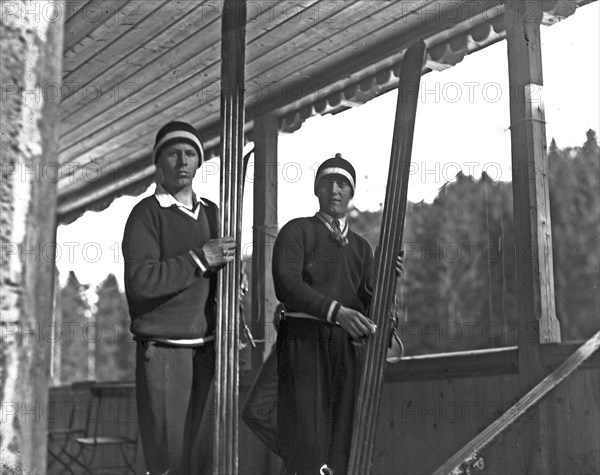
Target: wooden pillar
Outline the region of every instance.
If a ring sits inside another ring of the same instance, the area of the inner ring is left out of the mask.
[[[61,370],[62,348],[61,341],[62,315],[62,304],[58,268],[55,271],[53,307],[52,332],[53,330],[52,337],[50,341],[51,350],[51,362],[50,377],[52,386],[57,386],[61,384]]]
[[[505,4],[505,17],[507,40],[509,72],[514,211],[517,274],[519,333],[519,373],[520,393],[524,394],[540,381],[545,374],[540,355],[540,344],[560,341],[560,329],[555,312],[550,209],[547,173],[548,168],[545,123],[540,27],[543,16],[543,3],[538,0],[507,0]],[[547,417],[552,417],[550,409],[542,402],[530,420],[539,420],[538,424],[523,425],[519,430],[521,439],[520,454],[520,465],[525,473],[550,473],[552,455],[549,451],[552,434]]]
[[[520,371],[525,380],[525,390],[538,382],[541,375],[540,369],[539,344],[560,341],[560,330],[555,311],[550,210],[547,173],[548,169],[543,91],[543,81],[540,36],[540,26],[543,14],[542,2],[535,0],[511,0],[506,2],[506,23],[509,69],[514,211],[518,291],[518,307],[520,323],[519,342],[519,357]]]
[[[220,236],[234,236],[239,246],[235,261],[219,271],[218,293],[215,386],[216,415],[214,459],[214,475],[234,475],[238,474],[239,390],[239,320],[241,261],[241,208],[243,177],[244,114],[245,42],[247,9],[245,0],[224,0],[222,17],[221,66],[221,151]]]
[[[254,175],[254,194],[252,269],[252,301],[253,329],[257,329],[257,338],[265,340],[263,349],[264,353],[254,352],[260,360],[252,363],[258,363],[255,367],[259,366],[262,361],[270,351],[275,342],[276,334],[273,324],[273,317],[277,305],[272,278],[271,264],[273,247],[278,230],[277,199],[278,156],[277,152],[278,138],[278,118],[271,116],[262,116],[254,119],[253,140],[255,144]]]
[[[62,72],[64,4],[56,1],[48,2],[11,1],[2,3],[0,21],[0,55],[1,115],[0,155],[2,172],[1,197],[0,340],[0,460],[2,473],[38,474],[46,472],[47,420],[48,385],[50,370],[50,347],[53,300],[56,222],[55,218],[60,89]]]

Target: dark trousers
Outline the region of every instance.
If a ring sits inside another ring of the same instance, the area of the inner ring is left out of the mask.
[[[278,389],[278,433],[287,474],[318,474],[321,467],[325,464],[337,475],[346,474],[351,440],[355,393],[357,381],[356,351],[347,332],[339,326],[326,324],[315,320],[288,317],[280,323],[277,343],[279,384]]]
[[[270,354],[264,362],[250,391],[242,412],[242,416],[245,422],[258,438],[275,454],[280,455],[280,450],[278,446],[277,427],[277,404],[278,388],[277,355],[274,347]]]
[[[214,413],[203,417],[212,387],[215,365],[214,345],[209,343],[201,347],[194,348],[174,347],[150,341],[138,341],[136,359],[136,396],[141,440],[147,469],[151,475],[165,474],[168,470],[169,475],[188,475],[212,472],[212,443],[213,439],[211,419],[214,423]]]

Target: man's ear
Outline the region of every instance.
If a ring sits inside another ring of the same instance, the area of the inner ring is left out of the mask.
[[[162,184],[164,181],[164,176],[162,170],[158,167],[156,167],[155,174],[155,180],[156,184]]]

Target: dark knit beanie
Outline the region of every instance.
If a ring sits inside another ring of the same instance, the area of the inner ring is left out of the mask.
[[[334,158],[330,158],[322,163],[317,170],[315,181],[314,190],[316,195],[317,183],[326,176],[334,174],[341,175],[349,181],[352,190],[352,194],[354,196],[356,180],[356,175],[354,167],[346,160],[342,158],[340,153],[337,153]]]
[[[196,129],[191,125],[185,122],[177,121],[166,123],[157,133],[153,151],[153,160],[155,165],[162,149],[167,145],[177,142],[184,142],[194,146],[198,154],[199,160],[198,167],[203,163],[204,157],[204,153],[202,143],[199,135]]]

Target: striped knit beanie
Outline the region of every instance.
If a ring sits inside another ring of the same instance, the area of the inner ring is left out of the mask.
[[[340,153],[337,153],[334,158],[330,158],[322,163],[317,170],[315,179],[314,192],[317,193],[317,185],[319,181],[326,176],[334,174],[341,175],[349,181],[352,191],[352,197],[355,193],[356,175],[354,167],[346,160],[342,158]]]
[[[196,129],[191,125],[185,122],[177,121],[166,123],[157,133],[153,151],[153,160],[155,164],[159,157],[162,149],[167,145],[177,142],[184,142],[194,146],[198,154],[199,160],[198,168],[203,163],[204,157],[204,153],[202,143],[199,135]]]

